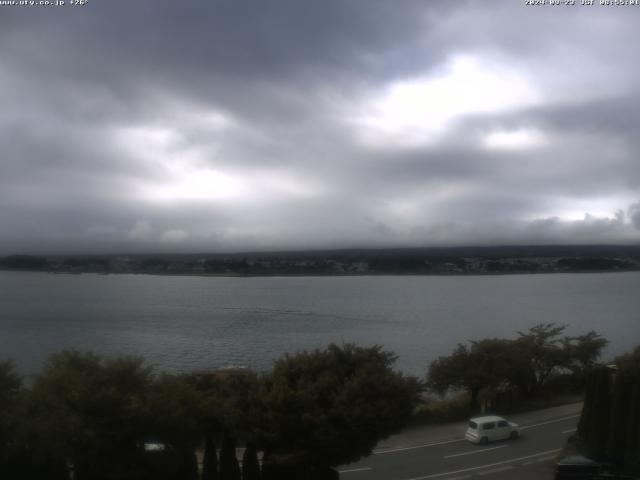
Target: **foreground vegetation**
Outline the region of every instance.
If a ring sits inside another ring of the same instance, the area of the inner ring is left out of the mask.
[[[594,331],[578,336],[564,336],[565,327],[550,323],[537,325],[524,332],[519,332],[516,339],[491,338],[471,341],[469,345],[459,344],[452,354],[437,358],[429,367],[426,382],[431,391],[441,394],[462,391],[468,400],[468,407],[465,412],[458,396],[457,411],[471,414],[488,410],[513,411],[520,410],[524,407],[549,406],[563,396],[570,399],[583,392],[587,375],[595,366],[607,341]]]
[[[393,370],[394,355],[378,347],[364,348],[349,344],[278,358],[271,371],[260,375],[240,368],[172,375],[154,372],[142,359],[130,357],[105,358],[86,352],[66,351],[50,356],[39,374],[28,381],[21,379],[10,362],[0,363],[0,478],[68,480],[148,480],[337,479],[334,467],[368,456],[378,441],[410,424],[459,420],[477,412],[525,410],[579,398],[588,384],[588,413],[614,406],[613,423],[618,425],[626,414],[636,418],[637,412],[617,397],[637,399],[640,351],[618,358],[622,378],[631,378],[636,383],[616,382],[622,389],[609,401],[593,393],[597,385],[612,385],[596,375],[603,369],[597,362],[606,340],[595,332],[566,337],[565,328],[552,323],[536,325],[513,339],[482,339],[459,345],[451,354],[432,361],[424,382]],[[590,449],[602,422],[582,419],[581,431]],[[625,448],[625,455],[636,455],[636,437]],[[616,439],[609,439],[606,447],[615,449]],[[242,467],[235,454],[243,452]]]
[[[74,480],[129,479],[221,480],[254,479],[320,479],[338,477],[331,467],[356,460],[369,453],[378,441],[405,426],[413,411],[419,390],[419,381],[391,370],[395,357],[377,347],[369,348],[330,345],[327,349],[285,356],[276,361],[271,372],[260,376],[242,369],[179,375],[156,374],[139,358],[106,359],[90,353],[67,351],[51,356],[39,375],[29,385],[22,381],[10,363],[0,364],[0,478],[68,480],[72,470]],[[236,446],[245,446],[242,471],[236,458]],[[203,449],[202,473],[198,471],[196,451]],[[258,450],[263,452],[262,469],[258,461]]]
[[[636,474],[640,474],[640,345],[632,352],[617,358],[615,364],[594,369],[588,379],[584,408],[578,428],[577,446],[584,453],[597,460],[604,460]]]

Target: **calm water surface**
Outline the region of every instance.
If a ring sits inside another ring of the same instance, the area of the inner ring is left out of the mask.
[[[568,325],[567,333],[579,333],[594,329],[610,340],[606,357],[627,351],[640,342],[640,272],[604,274],[567,274],[483,276],[398,276],[237,278],[128,275],[58,275],[34,273],[0,272],[0,358],[12,358],[24,373],[37,371],[46,355],[67,348],[90,350],[105,354],[140,354],[161,370],[180,371],[240,364],[260,370],[269,368],[273,359],[286,352],[325,346],[331,342],[356,342],[362,345],[380,344],[398,354],[397,367],[408,373],[423,375],[430,360],[449,352],[458,342],[492,336],[508,337],[539,322],[556,322]]]

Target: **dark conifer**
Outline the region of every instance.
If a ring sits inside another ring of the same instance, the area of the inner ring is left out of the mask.
[[[204,450],[203,463],[202,480],[218,480],[218,463],[216,450],[216,446],[213,438],[211,435],[207,435],[205,441],[205,446]]]
[[[239,464],[236,455],[236,447],[235,440],[228,436],[223,437],[220,455],[220,471],[219,480],[241,480],[241,474]]]
[[[246,447],[243,457],[242,476],[242,480],[260,480],[260,468],[257,454],[257,450],[255,446],[252,442],[249,442]]]

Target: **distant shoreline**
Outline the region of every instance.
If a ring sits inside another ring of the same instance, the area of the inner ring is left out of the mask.
[[[0,272],[29,273],[44,273],[52,275],[68,275],[72,276],[83,275],[102,275],[106,276],[117,275],[137,275],[179,277],[202,277],[225,278],[258,278],[281,277],[383,277],[387,276],[416,277],[452,277],[525,275],[580,274],[628,273],[640,272],[640,268],[611,270],[574,270],[552,271],[522,271],[500,272],[427,272],[423,273],[405,272],[378,272],[356,273],[250,273],[246,274],[236,273],[204,273],[182,272],[110,272],[88,271],[79,272],[67,271],[55,271],[0,268]]]
[[[640,271],[640,247],[589,246],[591,247],[508,247],[449,249],[356,250],[229,254],[195,254],[175,255],[165,254],[62,256],[11,255],[0,258],[0,270],[31,271],[74,274],[85,273],[110,274],[136,274],[229,277],[316,276],[358,276],[407,275],[451,276],[553,273],[598,273],[632,271]]]

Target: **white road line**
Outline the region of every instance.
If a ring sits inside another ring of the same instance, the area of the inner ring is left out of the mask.
[[[571,429],[565,430],[560,433],[565,434],[571,433],[577,431],[577,428],[575,428]]]
[[[465,439],[455,439],[457,440],[452,440],[432,443],[414,446],[408,447],[404,447],[392,449],[378,450],[373,452],[374,455],[384,454],[410,450],[429,447],[434,446],[442,445],[466,441]]]
[[[531,465],[535,463],[539,463],[553,460],[557,457],[554,455],[550,456],[544,457],[538,459],[520,463],[520,466],[527,466]]]
[[[580,414],[564,417],[557,419],[539,423],[537,424],[524,426],[520,427],[520,430],[523,430],[553,423],[557,423],[566,420],[574,418],[580,417]]]
[[[545,457],[534,460],[532,463],[540,463],[550,461],[555,459],[555,456],[547,456],[549,457]]]
[[[462,453],[454,454],[442,457],[445,458],[445,459],[462,456],[474,454],[493,450],[507,447],[509,446],[505,444],[499,446],[488,448],[477,450],[470,451]]]
[[[341,470],[338,472],[342,474],[345,473],[353,473],[355,472],[368,471],[373,469],[370,467],[364,467],[362,468],[351,469],[345,470]]]
[[[460,442],[467,441],[464,439],[456,439],[452,440],[444,441],[405,447],[376,450],[372,453],[375,455],[384,454],[417,449]],[[520,427],[520,430],[523,430],[553,423],[555,423],[570,419],[579,417],[581,415],[578,414],[574,415],[539,423],[537,424],[524,426]]]
[[[503,461],[459,470],[428,475],[419,477],[413,477],[407,480],[423,480],[461,473],[488,468],[496,466],[508,464],[537,457],[557,453],[563,449],[555,449],[534,454],[526,456],[515,458]]]
[[[508,465],[510,466],[506,466],[481,472],[478,473],[479,476],[488,475],[510,470],[514,468],[515,467]]]

